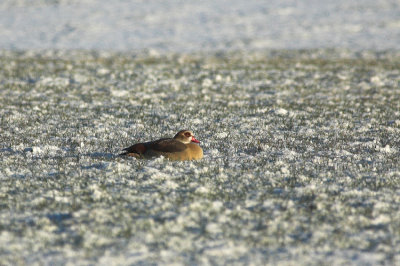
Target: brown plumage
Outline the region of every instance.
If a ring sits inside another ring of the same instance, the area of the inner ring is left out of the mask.
[[[138,143],[131,146],[122,150],[126,151],[119,155],[124,155],[139,158],[149,158],[163,156],[171,160],[197,160],[203,158],[203,152],[201,147],[197,144],[201,142],[196,139],[191,131],[187,130],[181,130],[172,138],[165,138],[153,141],[142,143]]]

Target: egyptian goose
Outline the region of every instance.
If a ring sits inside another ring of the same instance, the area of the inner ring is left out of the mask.
[[[172,138],[165,138],[153,141],[142,143],[138,143],[131,146],[122,150],[126,151],[119,155],[123,155],[132,156],[138,158],[147,158],[163,156],[170,160],[198,160],[203,158],[203,152],[202,148],[198,145],[199,141],[195,138],[192,132],[188,130],[181,130]]]

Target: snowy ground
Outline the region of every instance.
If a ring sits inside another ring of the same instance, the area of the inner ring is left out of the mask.
[[[1,51],[0,59],[0,264],[107,265],[160,262],[164,263],[273,264],[400,264],[400,89],[400,54],[396,52],[355,52],[340,50],[280,51],[267,52],[166,54],[124,53],[61,51],[23,52]],[[171,135],[184,128],[192,129],[201,142],[206,156],[199,162],[171,162],[161,159],[145,161],[115,157],[122,148],[135,142]]]
[[[0,7],[0,265],[49,265],[206,264],[355,265],[400,264],[400,2],[395,0],[336,0],[274,1],[240,0],[171,1],[43,0],[2,0]],[[205,158],[197,162],[170,162],[161,158],[147,161],[116,157],[121,149],[135,142],[170,136],[184,128],[193,130],[204,150]]]
[[[198,1],[166,0],[136,1],[115,0],[3,0],[0,3],[0,47],[8,49],[74,49],[133,50],[151,49],[159,51],[172,51],[176,52],[206,50],[268,49],[331,48],[367,49],[400,49],[400,0],[359,0],[355,1],[343,0],[274,0],[270,1],[248,0],[206,0]]]

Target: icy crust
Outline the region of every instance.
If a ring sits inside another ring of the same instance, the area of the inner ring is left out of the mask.
[[[252,53],[165,55],[53,51],[41,52],[1,52],[0,63],[0,154],[0,264],[88,265],[149,264],[281,264],[286,265],[400,264],[400,198],[399,183],[400,89],[400,55],[394,51],[381,53],[322,50],[304,51],[276,51]],[[204,159],[197,162],[171,162],[162,158],[146,161],[116,157],[122,148],[135,142],[172,135],[182,128],[192,129],[204,150]]]

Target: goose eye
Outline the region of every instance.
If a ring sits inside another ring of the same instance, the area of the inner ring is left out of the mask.
[[[185,137],[190,137],[191,135],[191,133],[187,132],[184,133]]]

